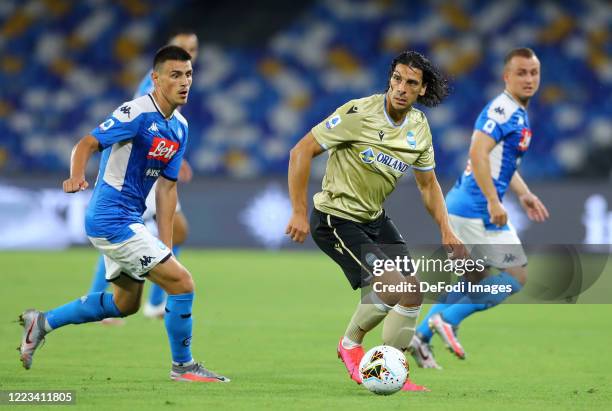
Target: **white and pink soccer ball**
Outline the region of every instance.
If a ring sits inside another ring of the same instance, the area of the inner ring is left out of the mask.
[[[373,348],[366,352],[359,365],[359,370],[362,380],[363,386],[373,393],[381,395],[389,395],[398,391],[402,388],[408,377],[409,373],[409,367],[404,355],[401,351],[391,346],[381,345]]]

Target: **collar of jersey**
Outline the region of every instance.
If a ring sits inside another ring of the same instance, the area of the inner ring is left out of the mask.
[[[383,101],[383,111],[386,118],[389,124],[394,128],[402,127],[407,124],[408,120],[408,112],[407,112],[404,120],[401,125],[400,123],[399,125],[395,124],[388,114],[386,108],[386,96],[385,94]]]
[[[503,94],[504,94],[513,101],[513,102],[517,104],[517,105],[520,109],[525,110],[525,107],[519,102],[505,89],[504,88]]]
[[[148,95],[152,102],[154,106],[160,115],[166,120],[170,120],[174,115],[174,111],[171,113],[169,117],[165,117],[154,98],[152,94],[153,93],[148,93]]]

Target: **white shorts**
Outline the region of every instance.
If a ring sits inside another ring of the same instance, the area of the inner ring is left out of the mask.
[[[473,258],[481,258],[485,260],[486,265],[501,269],[512,267],[523,266],[527,264],[527,258],[519,238],[513,226],[508,221],[509,230],[486,230],[482,219],[476,218],[467,218],[449,214],[449,221],[455,233],[466,246],[471,254]]]
[[[142,224],[135,223],[128,226],[135,234],[129,239],[119,243],[111,243],[107,240],[103,238],[89,237],[90,241],[97,249],[103,253],[105,265],[107,281],[112,281],[118,278],[122,272],[134,280],[142,282],[145,280],[142,277],[158,264],[167,260],[172,254],[166,245],[160,240],[151,234],[147,228]]]
[[[145,201],[146,209],[142,217],[145,222],[150,221],[154,221],[156,213],[156,201],[155,194],[157,183],[157,179],[149,193]],[[177,198],[177,203],[176,207],[175,212],[181,211],[181,207],[180,203]]]

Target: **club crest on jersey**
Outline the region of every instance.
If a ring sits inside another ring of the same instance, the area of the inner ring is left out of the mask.
[[[520,151],[526,151],[529,147],[532,135],[532,134],[531,130],[527,128],[523,128],[521,132],[521,138],[519,142],[518,147]]]
[[[154,137],[151,147],[147,155],[147,159],[151,159],[158,160],[164,163],[168,163],[177,152],[179,148],[179,143],[175,142],[159,137]]]
[[[407,134],[407,142],[410,147],[414,149],[415,147],[416,149],[416,139],[414,133],[411,131],[410,130]]]
[[[332,129],[341,123],[341,119],[340,115],[335,115],[326,122],[325,125],[327,129]]]

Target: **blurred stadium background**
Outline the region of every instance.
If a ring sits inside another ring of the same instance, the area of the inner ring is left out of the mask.
[[[83,208],[90,194],[64,195],[58,188],[68,172],[71,147],[122,102],[131,99],[137,84],[150,67],[153,54],[177,27],[188,27],[198,33],[201,46],[189,102],[183,111],[191,125],[187,157],[195,172],[195,181],[180,187],[182,203],[192,227],[188,245],[214,247],[292,247],[282,235],[290,210],[285,188],[289,148],[344,101],[385,90],[389,61],[403,49],[417,49],[443,68],[452,80],[453,94],[439,107],[426,110],[434,137],[438,177],[446,190],[464,168],[473,122],[485,103],[502,90],[501,67],[504,54],[515,46],[533,47],[542,61],[542,85],[529,110],[534,136],[520,172],[551,209],[552,221],[539,227],[530,225],[511,198],[508,203],[514,223],[527,241],[612,244],[612,7],[606,0],[560,1],[368,1],[331,0],[315,1],[202,2],[186,0],[159,2],[139,0],[110,1],[98,0],[2,0],[0,8],[0,248],[42,248],[86,244],[82,229]],[[409,176],[388,202],[388,209],[407,238],[415,231],[423,241],[438,242],[437,230],[428,219]],[[325,165],[325,155],[314,166],[311,189],[318,190]],[[94,181],[97,165],[91,164],[89,180]]]

